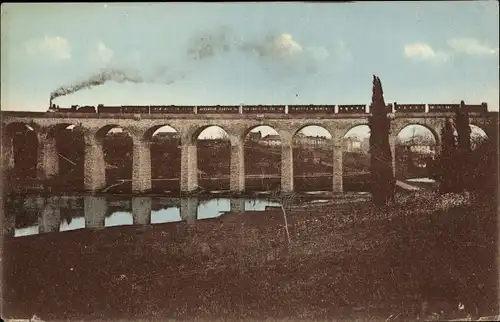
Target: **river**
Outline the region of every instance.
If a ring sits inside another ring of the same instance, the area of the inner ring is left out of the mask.
[[[281,207],[279,202],[264,198],[249,199],[241,198],[211,197],[197,198],[198,197],[180,198],[146,197],[96,196],[91,195],[81,196],[52,196],[30,195],[19,198],[11,198],[6,201],[5,208],[7,233],[19,237],[43,233],[62,232],[88,228],[95,229],[117,226],[135,225],[151,225],[187,221],[204,220],[220,217],[229,212],[264,211],[270,207]]]

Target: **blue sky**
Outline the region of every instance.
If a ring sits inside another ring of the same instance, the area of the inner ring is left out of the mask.
[[[50,93],[61,86],[85,80],[105,68],[145,83],[112,82],[57,98],[53,102],[65,107],[71,105],[184,104],[361,104],[370,102],[372,74],[376,73],[382,81],[386,101],[405,103],[451,103],[463,100],[472,104],[487,102],[490,110],[498,110],[499,76],[498,52],[499,42],[498,5],[496,1],[314,3],[265,3],[75,4],[2,4],[1,106],[3,110],[42,111],[47,109]]]

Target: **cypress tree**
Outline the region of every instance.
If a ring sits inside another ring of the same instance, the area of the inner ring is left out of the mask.
[[[440,186],[439,188],[441,193],[458,192],[458,178],[460,174],[457,166],[458,164],[456,159],[457,155],[457,149],[453,126],[451,120],[447,119],[445,122],[441,132],[442,142],[441,152],[437,166],[437,178],[440,182]]]
[[[455,121],[458,138],[457,155],[456,161],[458,164],[459,171],[457,174],[457,179],[458,191],[469,190],[471,182],[470,178],[471,176],[470,162],[471,150],[471,130],[469,124],[469,118],[468,111],[463,101],[461,101],[460,105],[455,111]]]
[[[371,179],[371,192],[373,201],[375,205],[380,206],[394,200],[394,193],[395,183],[392,166],[392,155],[389,143],[390,120],[387,115],[387,107],[384,100],[382,85],[380,79],[374,75],[373,78],[371,113],[369,118],[370,136],[369,143],[370,141],[371,167],[370,171]]]

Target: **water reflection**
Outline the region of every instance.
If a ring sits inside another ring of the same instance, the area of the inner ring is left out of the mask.
[[[107,227],[119,226],[128,225],[133,225],[133,216],[131,213],[125,212],[116,212],[105,218],[105,221],[104,226]]]
[[[219,216],[226,212],[229,212],[231,209],[231,204],[230,199],[224,198],[219,198],[203,201],[201,201],[198,207],[197,215],[197,219],[205,219],[214,218]]]
[[[177,222],[182,221],[182,219],[180,213],[180,209],[177,207],[168,207],[170,208],[166,208],[158,210],[153,210],[151,213],[151,224],[155,224],[173,222]]]
[[[40,196],[28,196],[24,198],[6,199],[6,233],[17,237],[45,233],[71,231],[81,229],[101,229],[107,227],[135,225],[163,224],[184,221],[192,224],[196,221],[217,218],[229,212],[260,211],[265,211],[267,207],[280,207],[278,202],[265,199],[218,198],[204,199],[199,199],[195,197],[183,198],[167,198],[135,197],[127,199],[122,199],[114,197],[90,196],[61,197],[57,196],[44,197]]]
[[[267,206],[268,207],[279,207],[280,203],[279,202],[275,202],[262,200],[246,200],[245,203],[245,211],[265,211]]]
[[[69,231],[74,230],[81,229],[85,228],[85,217],[77,217],[75,218],[63,219],[60,226],[59,231]]]
[[[20,228],[17,228],[16,227],[14,236],[17,237],[33,235],[39,234],[39,229],[38,225],[34,226]]]

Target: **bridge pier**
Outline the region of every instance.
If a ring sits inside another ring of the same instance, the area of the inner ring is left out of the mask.
[[[134,197],[132,200],[132,205],[133,223],[136,225],[147,225],[151,223],[151,215],[152,203],[152,199],[148,197]]]
[[[102,142],[93,136],[89,135],[85,137],[84,167],[84,187],[86,191],[94,192],[102,189],[105,187],[106,181],[105,165],[103,148],[102,146]]]
[[[133,157],[132,180],[132,193],[145,192],[150,191],[152,187],[151,184],[151,162],[150,143],[146,141],[138,139],[133,139]]]
[[[60,227],[61,222],[60,207],[59,201],[57,197],[51,197],[47,199],[45,204],[41,212],[39,219],[39,233],[45,233],[58,232]]]
[[[240,198],[231,198],[230,201],[230,211],[233,212],[244,212],[245,210],[245,200]]]
[[[187,198],[182,198],[181,200],[180,213],[181,219],[187,221],[189,225],[190,224],[194,223],[197,219],[198,199],[199,198],[194,197],[191,197]]]
[[[4,171],[8,171],[14,168],[14,158],[13,143],[13,139],[6,131],[2,133],[2,147],[1,152],[3,156],[3,167]]]
[[[397,137],[390,137],[389,140],[390,147],[391,153],[391,159],[393,174],[395,180],[396,178],[396,143]]]
[[[343,145],[342,140],[335,140],[333,144],[333,179],[332,192],[336,193],[343,192]]]
[[[245,178],[244,155],[244,146],[243,142],[239,142],[239,144],[235,145],[231,145],[230,170],[230,191],[237,193],[243,192],[245,189]]]
[[[105,197],[87,196],[84,199],[84,206],[85,226],[86,228],[97,229],[104,228],[105,224],[105,220],[107,208],[107,201]]]
[[[293,151],[292,144],[288,143],[282,142],[281,171],[281,192],[291,192],[294,190],[293,179]]]
[[[38,140],[39,144],[38,148],[37,167],[37,178],[44,180],[49,179],[53,177],[59,173],[59,157],[56,144],[56,140],[55,136],[50,135],[43,133],[38,135]]]
[[[197,146],[191,142],[183,143],[181,147],[181,173],[180,184],[181,192],[191,192],[196,190],[198,185],[198,177],[197,154]]]
[[[15,234],[15,229],[16,217],[14,213],[9,212],[5,211],[5,207],[4,205],[3,212],[4,210],[4,215],[1,222],[1,229],[2,229],[1,233],[0,238],[4,236],[14,236]]]

